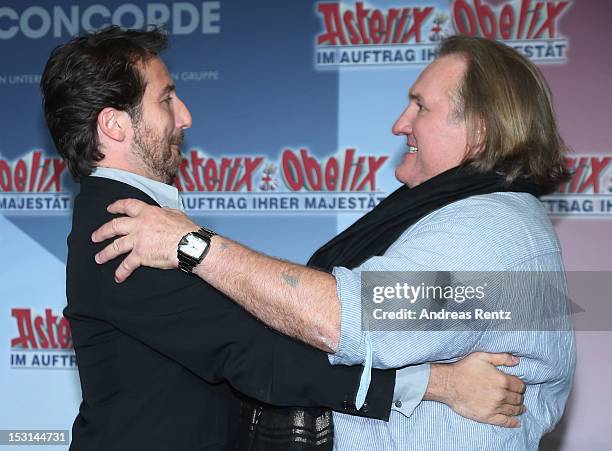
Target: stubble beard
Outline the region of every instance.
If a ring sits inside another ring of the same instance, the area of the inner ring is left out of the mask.
[[[133,143],[133,151],[153,177],[167,184],[172,184],[177,176],[179,167],[182,157],[180,150],[180,146],[183,142],[185,133],[181,130],[179,134],[173,135],[169,139],[162,136],[146,125],[140,125],[135,128]],[[178,152],[173,150],[172,145],[177,145]]]

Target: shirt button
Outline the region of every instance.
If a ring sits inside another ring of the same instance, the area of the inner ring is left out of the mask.
[[[399,400],[398,400],[394,402],[395,407],[400,408],[402,407],[402,402]]]

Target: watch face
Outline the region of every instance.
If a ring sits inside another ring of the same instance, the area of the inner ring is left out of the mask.
[[[181,242],[180,250],[187,255],[195,259],[197,259],[203,254],[206,249],[208,245],[204,240],[200,238],[190,234],[185,237],[187,242]]]

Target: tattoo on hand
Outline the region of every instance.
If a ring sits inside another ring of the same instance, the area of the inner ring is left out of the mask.
[[[222,252],[229,248],[230,247],[228,243],[222,242],[224,243],[221,243],[220,249]]]
[[[299,272],[294,269],[290,269],[282,272],[282,276],[285,282],[289,285],[294,288],[298,286],[299,282]]]

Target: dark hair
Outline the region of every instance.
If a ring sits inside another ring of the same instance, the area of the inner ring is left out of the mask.
[[[553,192],[562,183],[568,180],[570,175],[564,164],[564,155],[567,149],[559,133],[550,90],[541,72],[533,63],[513,49],[503,44],[483,38],[456,35],[443,40],[438,57],[457,54],[466,58],[468,67],[457,91],[451,95],[455,105],[454,117],[466,120],[468,131],[468,153],[463,165],[481,171],[495,171],[503,174],[508,182],[521,178],[525,179],[537,185],[543,194]]]
[[[105,158],[99,147],[97,128],[97,119],[102,108],[111,107],[127,112],[137,122],[141,113],[141,103],[147,83],[137,65],[145,63],[167,47],[167,34],[158,28],[145,31],[135,30],[123,30],[116,26],[109,26],[95,33],[85,34],[57,47],[52,51],[43,73],[41,83],[44,111],[46,123],[59,154],[64,158],[72,175],[76,179],[89,175],[97,162]]]

